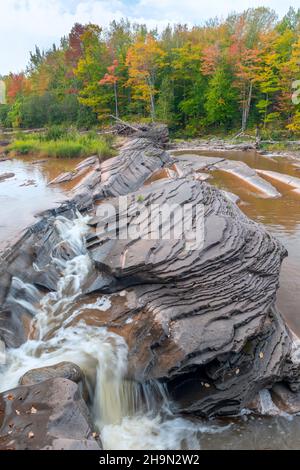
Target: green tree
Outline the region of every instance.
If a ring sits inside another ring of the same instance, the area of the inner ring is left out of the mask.
[[[206,94],[205,108],[207,113],[206,121],[208,125],[221,126],[228,129],[232,124],[238,113],[238,102],[237,93],[232,84],[232,75],[226,66],[220,66],[209,82],[208,86],[208,90]]]

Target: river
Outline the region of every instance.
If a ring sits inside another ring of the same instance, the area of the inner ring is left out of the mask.
[[[0,230],[0,251],[12,245],[22,230],[34,223],[38,214],[43,211],[50,208],[59,206],[66,198],[66,191],[70,188],[70,184],[58,186],[48,186],[48,183],[62,172],[70,171],[82,159],[50,159],[44,160],[33,157],[25,156],[27,157],[8,159],[0,162],[0,175],[4,173],[14,173],[15,176],[0,182],[0,205],[1,209]]]
[[[101,327],[70,322],[74,319],[74,313],[70,307],[80,293],[80,287],[90,268],[83,241],[86,225],[85,219],[80,216],[73,222],[60,220],[61,238],[70,244],[77,256],[63,265],[63,275],[54,294],[41,294],[32,286],[21,286],[32,300],[35,317],[35,329],[40,333],[19,348],[8,352],[8,362],[1,375],[1,391],[16,385],[20,376],[29,369],[70,359],[80,365],[96,390],[91,407],[95,422],[101,432],[105,449],[171,449],[175,448],[228,449],[300,449],[300,417],[255,417],[245,414],[239,418],[205,422],[194,419],[190,420],[172,414],[164,390],[152,388],[144,390],[122,379],[126,363],[127,346],[121,338]],[[282,184],[272,183],[283,195],[279,199],[265,199],[238,178],[220,171],[213,171],[210,182],[223,189],[229,190],[240,197],[240,208],[251,218],[265,225],[271,233],[278,237],[288,249],[290,255],[283,263],[277,302],[281,312],[294,332],[300,336],[300,197]],[[0,250],[12,244],[18,234],[34,221],[38,213],[65,200],[71,185],[48,186],[48,182],[64,171],[69,171],[77,162],[62,159],[33,163],[35,159],[26,157],[0,162],[0,173],[13,172],[15,176],[0,183],[1,218],[0,223]],[[272,159],[260,156],[254,152],[226,152],[221,155],[228,159],[243,161],[253,168],[271,170],[295,176],[300,176],[293,164],[284,158]],[[108,298],[100,298],[74,312],[79,316],[83,308],[105,311]],[[201,155],[221,156],[220,152],[200,152]],[[150,399],[155,395],[159,396],[159,400]]]

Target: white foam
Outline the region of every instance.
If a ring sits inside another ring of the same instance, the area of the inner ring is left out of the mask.
[[[88,325],[82,320],[74,325],[76,317],[86,309],[105,311],[112,307],[108,296],[99,297],[94,303],[85,303],[74,311],[74,302],[82,294],[82,287],[92,267],[92,262],[86,251],[84,237],[87,232],[87,218],[79,215],[77,219],[71,221],[62,217],[56,220],[55,225],[61,240],[55,248],[56,255],[52,257],[52,262],[61,269],[61,277],[58,282],[56,291],[43,295],[34,287],[24,283],[19,279],[14,279],[10,302],[16,302],[35,316],[32,326],[32,332],[37,332],[37,338],[28,340],[18,348],[7,350],[5,365],[0,366],[0,391],[6,391],[15,387],[23,374],[32,369],[56,364],[62,361],[70,361],[76,363],[83,371],[93,392],[93,413],[95,424],[100,431],[105,449],[178,449],[182,448],[199,449],[199,432],[217,432],[224,429],[211,426],[200,426],[188,420],[171,416],[170,403],[165,388],[157,382],[141,385],[126,379],[128,349],[124,339],[102,327]],[[67,260],[59,256],[59,245],[72,251],[73,257]],[[17,295],[22,291],[24,296]]]

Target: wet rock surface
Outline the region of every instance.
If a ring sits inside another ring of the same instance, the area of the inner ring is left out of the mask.
[[[271,391],[271,395],[274,402],[277,407],[283,411],[287,413],[292,414],[300,413],[300,391],[296,392],[292,392],[285,384],[279,383],[274,386]]]
[[[235,162],[227,160],[216,165],[217,168],[223,171],[225,171],[236,176],[255,188],[267,197],[274,198],[280,197],[282,195],[271,184],[259,176],[256,171],[250,168],[243,162]]]
[[[134,135],[121,150],[118,156],[90,168],[70,196],[71,200],[58,210],[50,211],[24,235],[12,250],[5,255],[5,270],[9,276],[2,287],[1,310],[10,312],[11,320],[0,324],[0,331],[4,339],[18,337],[18,344],[26,340],[26,332],[21,326],[16,330],[16,319],[27,312],[9,300],[22,292],[22,287],[12,282],[12,277],[17,277],[45,292],[54,290],[61,275],[59,264],[52,264],[52,258],[71,259],[74,253],[60,241],[59,232],[60,217],[75,218],[77,209],[90,214],[90,231],[86,238],[87,250],[92,262],[90,276],[82,292],[82,301],[94,294],[111,294],[111,307],[96,316],[86,312],[86,318],[124,337],[129,347],[128,378],[143,382],[154,379],[164,382],[179,411],[203,416],[230,415],[237,413],[263,389],[272,387],[276,382],[295,383],[299,372],[299,364],[292,360],[293,339],[275,306],[281,262],[287,254],[285,248],[260,225],[248,219],[235,204],[232,197],[196,177],[212,165],[223,164],[223,159],[183,158],[172,158],[164,149],[158,135],[152,128],[149,134]],[[145,214],[155,215],[156,208],[175,204],[177,208],[171,221],[171,231],[175,233],[180,225],[180,208],[189,204],[188,224],[177,237],[150,236],[152,228]],[[72,445],[92,445],[87,429],[82,434],[84,440],[60,434],[52,440],[52,430],[47,428],[44,438],[45,446]],[[119,234],[125,229],[136,235],[115,237],[113,233],[114,219],[100,211],[102,201],[108,201],[116,210]],[[167,177],[151,182],[151,177],[161,170],[168,172]],[[127,195],[128,209],[118,205],[121,195]],[[45,383],[54,383],[65,379],[54,379],[28,387],[44,387]],[[18,447],[31,445],[24,433]]]
[[[300,191],[300,178],[295,177],[288,175],[287,175],[273,171],[265,170],[257,170],[258,173],[271,179],[272,180],[285,184],[288,186],[290,186],[296,190]]]
[[[62,362],[51,366],[38,368],[36,369],[32,369],[24,374],[20,379],[19,384],[22,385],[28,386],[40,383],[50,379],[59,378],[67,379],[78,384],[80,390],[84,399],[88,401],[88,392],[86,384],[84,375],[80,368],[76,364],[69,362]]]
[[[22,386],[0,394],[0,450],[7,450],[97,450],[101,449],[101,444],[93,436],[91,419],[86,405],[81,396],[78,386],[73,382],[60,378],[56,378],[31,386]]]
[[[78,164],[73,171],[66,172],[62,173],[48,183],[50,185],[59,184],[71,181],[80,176],[90,169],[97,168],[100,160],[98,156],[92,156],[87,158]]]
[[[258,173],[268,176],[268,173],[274,173],[272,172],[256,170],[249,167],[246,163],[238,161],[227,160],[221,157],[212,157],[189,154],[174,155],[175,162],[174,167],[180,177],[185,176],[198,175],[201,170],[220,170],[229,173],[243,181],[254,188],[260,193],[262,197],[271,198],[277,198],[281,196],[280,192],[269,182],[264,179],[265,178],[260,177]]]

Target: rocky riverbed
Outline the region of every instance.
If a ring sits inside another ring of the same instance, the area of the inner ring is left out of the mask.
[[[229,194],[209,184],[209,171],[222,171],[234,174],[268,198],[278,198],[282,195],[269,181],[245,164],[234,164],[222,157],[175,156],[166,151],[166,129],[162,126],[140,131],[129,138],[116,157],[101,163],[95,157],[83,162],[69,175],[65,174],[51,182],[55,185],[82,176],[62,205],[46,213],[2,257],[0,287],[0,335],[7,347],[7,362],[1,368],[0,448],[98,448],[111,446],[111,437],[122,420],[119,433],[125,433],[124,422],[142,412],[148,417],[150,411],[162,420],[162,409],[177,422],[181,415],[204,418],[236,416],[246,409],[262,414],[260,393],[272,394],[282,412],[294,413],[300,410],[298,343],[275,306],[281,263],[288,253],[283,245],[261,225],[254,222],[241,212]],[[154,236],[151,221],[145,214],[156,216],[155,211],[166,206],[175,208],[167,236]],[[182,221],[181,207],[188,207],[187,224],[178,237],[173,236]],[[186,419],[181,436],[173,445],[179,445],[187,430],[195,431],[190,421]],[[120,409],[112,416],[110,408]]]

